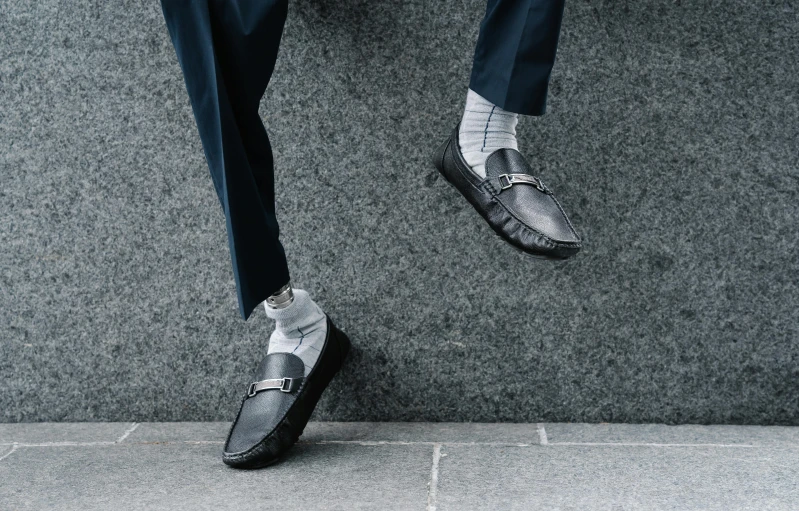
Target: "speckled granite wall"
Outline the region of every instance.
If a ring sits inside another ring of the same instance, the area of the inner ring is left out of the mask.
[[[317,408],[316,419],[361,420],[568,421],[799,424],[799,49],[799,4],[789,1],[568,1],[547,116],[520,122],[520,145],[565,205],[587,245],[575,260],[557,264],[527,259],[499,241],[429,164],[430,152],[452,128],[460,113],[483,3],[479,1],[304,0],[293,3],[275,76],[261,108],[276,149],[280,216],[296,285],[307,288],[353,338],[354,355]],[[179,69],[156,1],[0,1],[0,420],[230,420],[272,328],[261,309],[247,324],[238,315],[221,211],[212,188]]]

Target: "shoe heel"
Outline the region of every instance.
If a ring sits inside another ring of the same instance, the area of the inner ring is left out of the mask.
[[[433,155],[432,161],[435,167],[439,172],[442,176],[446,177],[443,172],[443,161],[445,153],[450,143],[449,137],[442,145],[440,145]]]
[[[340,354],[340,361],[342,366],[347,357],[351,347],[351,342],[347,335],[343,332],[339,330],[337,336],[339,344]]]
[[[334,338],[337,344],[339,355],[339,367],[341,367],[346,359],[350,350],[351,346],[351,342],[348,336],[341,330],[336,327],[331,320],[331,326],[335,335]]]

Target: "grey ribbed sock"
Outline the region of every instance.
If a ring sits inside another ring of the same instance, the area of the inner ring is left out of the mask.
[[[270,308],[265,302],[265,308],[267,316],[276,321],[276,327],[270,337],[268,350],[267,354],[276,353],[293,353],[301,359],[305,365],[305,375],[307,376],[315,364],[321,352],[327,333],[327,322],[325,313],[310,297],[306,291],[295,288],[293,302],[288,306],[281,309]]]
[[[486,177],[485,162],[491,153],[501,148],[507,148],[518,149],[515,130],[518,120],[518,114],[506,111],[495,105],[469,89],[463,116],[459,128],[459,145],[464,158],[469,165],[479,176]]]

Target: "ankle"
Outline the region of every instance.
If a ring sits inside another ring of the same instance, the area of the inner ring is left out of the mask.
[[[300,289],[292,289],[292,297],[288,304],[280,308],[271,307],[268,303],[265,307],[267,316],[275,321],[276,330],[287,331],[306,326],[318,322],[320,318],[324,318],[324,313],[321,309],[311,298],[307,291]]]
[[[264,303],[267,312],[271,309],[282,309],[288,307],[294,301],[294,294],[290,281],[267,298]]]
[[[279,309],[266,305],[267,316],[275,321],[275,328],[269,339],[268,354],[277,353],[290,353],[300,357],[305,365],[306,376],[318,359],[324,345],[327,329],[327,317],[320,307],[312,300],[307,292],[301,289],[293,289],[293,298],[288,306]]]
[[[499,149],[507,148],[518,149],[516,138],[516,126],[518,122],[518,114],[504,110],[470,89],[467,95],[463,116],[459,128],[459,146],[466,162],[478,175],[485,177],[485,162],[490,154]]]

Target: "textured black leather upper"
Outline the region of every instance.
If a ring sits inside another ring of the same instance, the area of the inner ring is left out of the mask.
[[[524,185],[517,185],[496,193],[495,197],[509,212],[523,223],[542,233],[557,242],[580,242],[580,239],[552,194],[541,191],[534,186]],[[497,177],[503,174],[510,174],[515,173],[533,175],[533,170],[520,152],[513,149],[499,149],[491,154],[486,161],[486,177]]]
[[[495,232],[508,242],[528,253],[544,257],[559,259],[570,257],[579,251],[582,243],[566,214],[550,189],[541,183],[541,188],[527,183],[507,186],[508,181],[499,176],[510,174],[522,174],[534,177],[532,168],[518,151],[511,149],[500,149],[491,154],[486,161],[486,177],[482,178],[473,171],[465,161],[460,151],[457,125],[448,141],[439,149],[434,158],[434,163],[440,172],[474,207],[486,220]]]
[[[275,389],[260,392],[255,395],[244,400],[240,413],[232,430],[225,451],[234,453],[248,450],[260,442],[282,419],[295,400],[299,390],[298,388],[289,393]],[[274,353],[266,356],[260,364],[252,381],[286,377],[300,378],[304,376],[304,363],[298,356],[288,353]]]
[[[316,363],[304,379],[304,363],[296,355],[281,353],[268,354],[259,366],[252,382],[282,378],[299,378],[301,382],[298,388],[292,385],[291,392],[283,392],[278,389],[261,390],[254,395],[249,395],[243,399],[238,415],[232,426],[223,450],[223,462],[235,468],[259,468],[277,461],[297,440],[302,433],[321,395],[332,379],[342,367],[351,345],[347,336],[333,324],[331,319],[327,316],[327,336]]]

